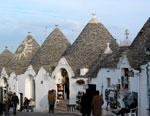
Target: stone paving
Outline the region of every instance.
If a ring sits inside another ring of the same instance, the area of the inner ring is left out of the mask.
[[[76,111],[75,112],[61,113],[60,112],[56,110],[55,113],[40,112],[17,112],[17,115],[15,116],[82,116],[81,113],[80,113]],[[107,111],[103,109],[103,115],[101,116],[115,116],[111,111]],[[13,116],[12,110],[9,114],[11,114],[8,116]],[[92,114],[91,116],[93,116]]]

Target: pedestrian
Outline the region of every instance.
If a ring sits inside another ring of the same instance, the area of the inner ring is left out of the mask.
[[[80,111],[82,115],[83,116],[87,115],[86,114],[86,112],[85,105],[86,105],[85,98],[86,97],[84,93],[83,92],[83,96],[81,98],[81,107]]]
[[[35,107],[35,102],[31,97],[30,99],[29,105],[28,109],[32,111],[30,112],[33,112],[33,108]]]
[[[81,110],[82,116],[90,116],[91,112],[91,106],[92,98],[92,94],[91,94],[89,89],[86,89],[86,91],[85,96],[84,94],[81,100]]]
[[[55,90],[51,90],[53,91],[49,91],[48,95],[49,107],[49,114],[52,110],[52,113],[54,113],[54,108],[56,99]]]
[[[103,99],[102,96],[99,95],[99,91],[96,91],[95,95],[92,101],[92,112],[94,116],[101,116],[102,114],[102,106],[104,102],[103,103]]]
[[[0,116],[4,115],[3,114],[3,105],[1,101],[0,102]]]
[[[24,99],[23,107],[22,105],[20,108],[20,112],[22,112],[22,110],[26,109],[28,113],[28,109],[29,103],[30,102],[26,96]]]
[[[124,116],[124,113],[129,113],[131,109],[133,109],[137,107],[138,106],[137,101],[137,99],[135,97],[130,105],[128,105],[128,107],[120,109],[119,111],[111,111],[114,113],[118,116],[119,115]]]
[[[18,97],[15,92],[14,92],[13,96],[11,100],[13,104],[13,114],[16,115],[16,112],[17,104],[19,104],[19,100]]]

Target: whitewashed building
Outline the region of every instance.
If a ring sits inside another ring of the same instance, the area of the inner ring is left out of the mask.
[[[77,99],[76,97],[79,91],[84,92],[88,88],[92,91],[99,90],[103,96],[105,101],[105,90],[108,88],[119,86],[120,89],[124,90],[128,90],[129,92],[133,92],[138,99],[138,105],[140,110],[138,110],[140,115],[147,115],[148,102],[143,99],[147,99],[147,74],[149,74],[149,70],[147,69],[148,61],[145,53],[145,49],[150,46],[150,18],[146,23],[132,43],[131,44],[128,38],[128,31],[126,31],[126,40],[121,43],[121,46],[118,45],[116,41],[113,37],[100,21],[96,17],[94,14],[93,17],[84,28],[74,43],[71,45],[64,35],[60,30],[57,25],[53,32],[49,35],[41,46],[39,46],[30,33],[28,35],[13,55],[7,48],[1,53],[0,58],[0,68],[1,72],[0,81],[0,99],[3,100],[6,93],[6,87],[8,83],[8,90],[12,92],[16,92],[19,97],[20,101],[20,105],[19,106],[23,103],[24,97],[33,98],[36,102],[35,111],[48,111],[48,100],[47,95],[49,90],[53,89],[56,90],[57,100],[57,104],[59,101],[68,100],[70,104],[76,104]],[[121,80],[127,77],[127,83],[124,84]],[[103,107],[106,107],[106,100],[105,102]]]

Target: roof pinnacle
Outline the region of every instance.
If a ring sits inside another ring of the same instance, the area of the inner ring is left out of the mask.
[[[28,32],[28,36],[31,36],[31,32]]]
[[[57,23],[56,25],[55,25],[57,29],[58,27]]]
[[[100,21],[96,18],[96,14],[94,13],[92,14],[93,18],[88,22],[91,23],[100,23]]]
[[[96,14],[94,13],[92,13],[93,18],[96,18]]]
[[[110,43],[106,43],[107,45],[106,50],[105,48],[104,54],[108,54],[112,53],[112,49],[111,51],[109,44],[110,46]]]
[[[128,34],[129,36],[128,30],[127,28],[125,31],[126,39],[128,39]]]
[[[5,49],[8,49],[8,46],[5,46]]]

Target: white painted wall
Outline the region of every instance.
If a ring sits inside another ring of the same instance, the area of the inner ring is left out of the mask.
[[[39,111],[48,111],[49,106],[48,105],[48,91],[51,89],[56,89],[55,85],[56,86],[54,78],[51,78],[44,68],[41,68],[38,73],[35,79],[36,83],[36,110]]]
[[[8,81],[10,90],[13,92],[16,92],[19,97],[19,93],[23,93],[23,97],[33,97],[31,93],[33,93],[33,89],[29,88],[33,88],[33,83],[32,79],[35,80],[35,84],[36,90],[35,88],[36,98],[36,111],[48,111],[48,90],[53,89],[57,90],[57,83],[59,83],[59,78],[62,79],[60,72],[61,67],[62,68],[66,69],[69,75],[70,96],[69,104],[76,104],[76,96],[78,93],[78,91],[85,91],[84,85],[79,85],[75,82],[79,79],[83,79],[85,82],[85,86],[87,83],[88,78],[84,78],[78,77],[79,78],[74,78],[74,74],[66,59],[65,58],[61,58],[58,64],[55,69],[52,73],[52,75],[46,72],[47,71],[43,68],[40,69],[37,75],[36,74],[33,69],[32,66],[29,66],[25,73],[21,75],[16,76],[15,73],[11,73],[10,77],[8,77],[7,73],[4,67],[1,73],[0,83],[2,83],[3,77],[6,77]],[[89,84],[96,84],[96,89],[100,91],[101,93],[102,87],[103,84],[103,98],[105,94],[105,90],[107,87],[107,77],[112,79],[111,80],[111,84],[117,84],[119,78],[121,81],[122,72],[121,68],[127,68],[132,69],[135,73],[136,71],[131,68],[125,55],[123,55],[123,56],[120,60],[117,68],[113,69],[109,68],[103,68],[99,70],[97,77],[92,79]],[[147,66],[142,66],[142,69],[140,81],[139,81],[138,82],[139,76],[140,75],[135,74],[135,76],[130,78],[130,91],[137,92],[139,91],[138,89],[139,83],[140,82],[141,87],[140,87],[140,106],[140,110],[141,116],[143,115],[147,116],[147,110],[146,110],[148,105],[147,103],[147,99],[146,94],[147,96],[146,81],[147,83],[146,76],[146,71],[145,67]],[[104,102],[104,107],[106,106],[106,102]],[[29,95],[29,90],[31,90],[30,93]]]
[[[147,79],[146,68],[147,64],[142,66],[141,65],[141,69],[142,69],[140,74],[136,76],[140,77],[139,78],[139,82],[140,80],[139,85],[139,94],[140,92],[139,96],[140,100],[139,98],[139,115],[142,116],[148,116],[148,112],[147,111],[148,107],[148,103],[147,90]],[[149,68],[149,75],[150,73],[150,66]]]
[[[107,103],[106,105],[107,102],[105,100],[105,89],[108,88],[107,85],[107,78],[110,78],[111,80],[111,85],[113,84],[115,85],[119,83],[119,79],[121,83],[122,69],[123,68],[127,68],[131,69],[130,64],[129,66],[128,60],[125,54],[120,58],[120,60],[118,64],[117,68],[114,69],[110,68],[104,68],[100,69],[96,78],[94,79],[91,80],[93,81],[89,82],[97,85],[96,88],[96,89],[100,91],[101,94],[102,88],[102,84],[103,86],[103,95],[104,103],[103,107],[106,107]],[[138,92],[138,78],[136,77],[129,77],[130,90],[128,91],[133,92]],[[123,106],[122,102],[121,105],[122,106]]]

